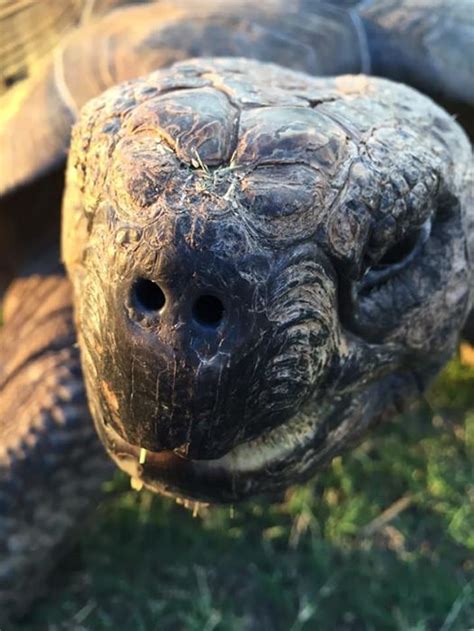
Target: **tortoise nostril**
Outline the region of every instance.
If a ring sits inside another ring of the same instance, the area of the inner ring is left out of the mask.
[[[217,328],[222,320],[224,313],[224,306],[220,299],[212,295],[202,295],[197,298],[193,306],[192,313],[194,320],[201,326],[213,328]]]
[[[161,310],[165,304],[166,300],[164,292],[162,290],[157,284],[150,280],[145,278],[139,278],[133,283],[132,293],[132,297],[135,308],[146,313],[157,312]]]

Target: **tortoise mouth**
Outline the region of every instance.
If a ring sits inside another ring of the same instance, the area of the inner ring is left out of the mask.
[[[193,459],[173,450],[150,451],[129,442],[110,426],[96,419],[96,429],[109,454],[116,464],[132,478],[134,488],[145,487],[152,491],[177,498],[214,503],[236,503],[258,495],[276,496],[293,484],[302,482],[327,465],[331,460],[362,440],[368,429],[401,412],[419,392],[418,380],[412,371],[397,371],[380,378],[362,388],[335,397],[329,396],[326,401],[310,401],[284,424],[261,433],[258,437],[235,446],[222,456],[211,459]]]
[[[143,486],[155,492],[175,497],[215,503],[229,503],[241,501],[251,496],[279,492],[295,481],[294,463],[300,463],[304,454],[310,451],[321,422],[317,416],[299,412],[284,425],[267,431],[252,440],[239,444],[217,459],[197,460],[189,458],[174,450],[151,451],[131,443],[118,434],[111,426],[100,421],[96,424],[99,435],[109,454],[116,464],[132,478],[132,486],[138,490]]]

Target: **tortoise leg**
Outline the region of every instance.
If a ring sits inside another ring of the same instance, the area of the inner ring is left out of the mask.
[[[59,272],[32,276],[15,281],[8,291],[4,303],[4,325],[0,330],[0,618],[22,614],[41,591],[46,576],[70,541],[75,530],[98,499],[102,483],[111,475],[112,468],[96,435],[88,410],[75,340],[70,286],[64,275]]]

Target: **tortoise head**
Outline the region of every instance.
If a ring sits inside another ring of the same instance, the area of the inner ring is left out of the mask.
[[[462,158],[470,149],[460,129],[433,103],[409,89],[376,79],[313,79],[266,64],[235,60],[197,60],[116,87],[87,104],[73,133],[64,209],[63,253],[74,288],[79,340],[91,411],[101,438],[118,465],[154,490],[212,501],[235,501],[256,493],[277,491],[305,477],[360,438],[368,427],[393,412],[423,387],[453,350],[470,302],[463,196],[466,184]]]

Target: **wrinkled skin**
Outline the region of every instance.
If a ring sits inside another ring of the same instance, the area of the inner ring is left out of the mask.
[[[120,85],[87,104],[73,133],[64,210],[63,255],[74,287],[77,327],[90,406],[100,437],[119,466],[154,490],[212,501],[235,501],[256,493],[273,492],[306,477],[359,439],[368,427],[401,409],[431,378],[451,354],[471,303],[472,269],[466,240],[469,143],[460,128],[435,103],[404,86],[365,77],[316,79],[267,64],[238,60],[196,60]]]

